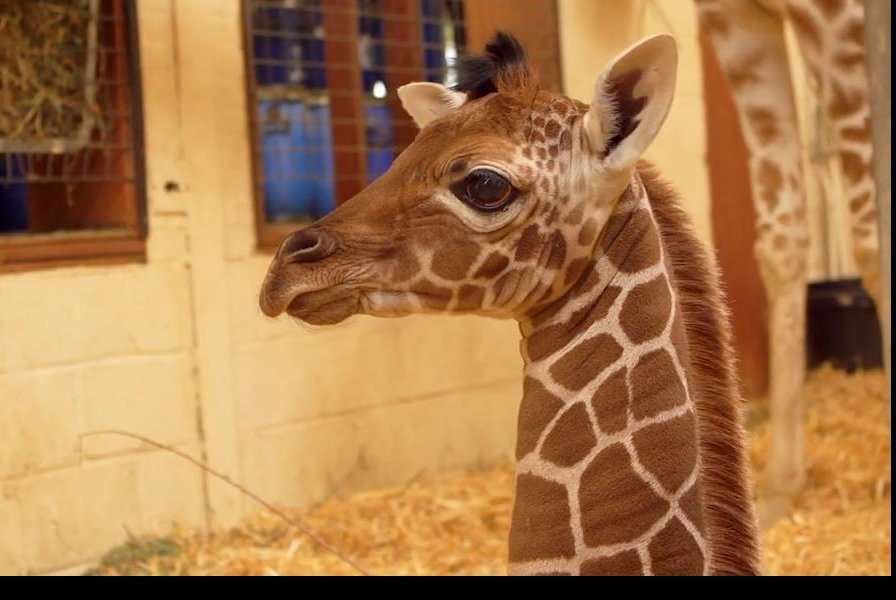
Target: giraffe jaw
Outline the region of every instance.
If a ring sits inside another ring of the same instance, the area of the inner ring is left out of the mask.
[[[359,312],[361,307],[360,300],[358,293],[341,284],[333,287],[298,294],[290,301],[285,310],[288,315],[310,325],[334,325],[341,322]]]

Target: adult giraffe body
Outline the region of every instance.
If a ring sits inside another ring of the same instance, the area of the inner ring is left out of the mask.
[[[747,484],[740,407],[729,342],[729,330],[712,259],[698,241],[673,192],[640,157],[663,123],[673,96],[677,58],[674,41],[666,35],[649,38],[623,52],[601,74],[591,106],[540,89],[517,41],[499,33],[481,56],[460,62],[458,92],[433,83],[412,84],[399,90],[404,106],[423,130],[383,177],[313,226],[290,235],[280,246],[262,286],[259,305],[271,317],[285,312],[310,324],[333,324],[357,313],[394,317],[415,312],[468,313],[519,320],[526,374],[518,428],[518,468],[510,540],[511,574],[756,574],[758,553],[751,494]]]
[[[734,100],[749,157],[749,168],[756,219],[755,253],[769,305],[769,358],[772,447],[768,462],[767,489],[761,511],[761,521],[770,521],[788,511],[790,499],[803,487],[807,476],[802,389],[805,378],[805,351],[808,240],[799,131],[784,29],[785,19],[791,22],[809,72],[817,84],[822,106],[833,130],[846,185],[854,255],[866,289],[880,307],[880,260],[875,189],[871,169],[872,153],[869,88],[864,41],[864,8],[862,0],[697,0],[700,18],[716,52]]]

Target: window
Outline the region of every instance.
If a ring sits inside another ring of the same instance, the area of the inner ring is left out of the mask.
[[[417,129],[403,110],[394,91],[403,84],[419,80],[450,81],[449,63],[464,46],[463,0],[244,0],[244,12],[248,99],[252,121],[256,208],[260,246],[273,246],[298,225],[319,218],[385,172],[396,155],[414,139]]]
[[[133,0],[88,0],[77,2],[44,1],[0,3],[0,71],[4,85],[0,90],[0,271],[91,260],[122,260],[142,257],[146,232],[138,53]]]

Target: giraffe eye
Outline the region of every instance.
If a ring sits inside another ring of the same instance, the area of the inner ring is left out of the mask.
[[[462,183],[460,190],[455,190],[455,195],[478,210],[486,212],[498,211],[508,205],[514,198],[516,191],[506,178],[494,171],[486,169],[477,169],[470,173]]]

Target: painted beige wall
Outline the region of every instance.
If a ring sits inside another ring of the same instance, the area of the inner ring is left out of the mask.
[[[568,94],[583,101],[590,102],[595,82],[604,65],[619,52],[643,37],[659,33],[672,33],[678,42],[680,58],[676,96],[667,120],[646,156],[659,167],[681,192],[685,206],[694,220],[700,237],[707,243],[711,242],[710,200],[706,158],[706,140],[701,67],[699,51],[697,17],[694,0],[558,0],[565,88]]]
[[[126,538],[127,533],[164,532],[175,522],[191,526],[227,525],[256,507],[218,482],[204,479],[195,467],[131,441],[108,437],[79,440],[84,432],[117,427],[143,434],[201,457],[274,502],[302,505],[360,488],[402,482],[424,470],[508,459],[513,445],[521,372],[515,324],[484,319],[419,317],[391,320],[360,318],[327,330],[307,332],[288,322],[267,320],[258,310],[255,298],[269,258],[255,251],[238,1],[234,0],[141,0],[138,4],[143,70],[150,228],[147,264],[59,269],[0,276],[0,574],[77,570]],[[179,182],[180,193],[164,192],[167,181]]]

